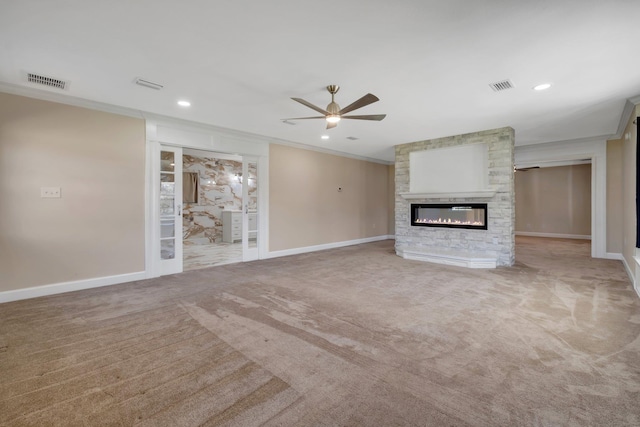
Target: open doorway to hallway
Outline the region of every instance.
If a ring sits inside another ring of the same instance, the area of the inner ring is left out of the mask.
[[[563,165],[546,167],[543,165],[517,169],[515,176],[516,208],[516,235],[521,236],[545,237],[581,240],[591,248],[592,228],[592,166],[590,160],[570,161]]]

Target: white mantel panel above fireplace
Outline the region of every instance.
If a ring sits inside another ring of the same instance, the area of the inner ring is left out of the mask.
[[[496,194],[496,190],[481,190],[477,191],[453,192],[441,192],[419,193],[415,193],[409,192],[399,193],[401,197],[407,200],[430,199],[465,199],[469,200],[476,199],[490,199]]]
[[[488,145],[484,143],[473,143],[471,144],[410,152],[409,162],[410,183],[409,194],[438,194],[433,197],[448,197],[445,195],[451,193],[453,197],[492,197],[495,192],[490,194],[489,184]],[[461,196],[457,194],[469,194],[469,196]]]

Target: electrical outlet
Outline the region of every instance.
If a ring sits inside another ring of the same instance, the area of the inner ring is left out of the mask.
[[[41,198],[61,198],[61,188],[59,187],[41,187]]]

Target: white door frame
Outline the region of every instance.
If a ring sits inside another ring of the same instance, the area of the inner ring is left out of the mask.
[[[249,253],[252,259],[262,259],[268,256],[268,200],[269,140],[261,137],[203,125],[157,117],[150,115],[146,122],[146,136],[147,140],[146,159],[146,189],[145,194],[146,232],[145,247],[146,277],[159,277],[162,273],[159,256],[159,238],[160,234],[159,217],[159,185],[154,185],[154,177],[159,174],[154,165],[155,151],[159,157],[160,146],[170,146],[182,148],[190,148],[214,152],[232,154],[252,159],[258,163],[258,240],[257,255]],[[247,230],[246,223],[242,230]]]
[[[147,252],[146,259],[151,262],[148,268],[148,276],[153,277],[183,272],[182,219],[182,148],[163,145],[155,141],[149,141],[147,153],[150,157],[149,173],[147,179],[150,184],[149,189],[150,196],[147,200],[148,207],[147,226],[149,233],[146,248]],[[160,185],[161,160],[160,155],[161,151],[173,151],[176,160],[174,165],[175,199],[175,209],[173,217],[174,223],[174,258],[162,260],[160,256],[161,245]]]
[[[242,219],[242,234],[243,262],[259,259],[259,244],[261,240],[260,229],[259,222],[257,225],[257,234],[256,232],[257,244],[254,248],[249,247],[249,169],[248,167],[249,163],[256,163],[259,172],[258,158],[255,157],[243,156],[242,163],[242,171],[243,177],[242,198],[243,202],[242,211],[243,212]],[[258,176],[256,175],[257,191],[259,191],[261,184]],[[259,208],[259,199],[257,202],[257,208]]]
[[[515,162],[518,167],[527,167],[566,160],[575,160],[590,159],[592,175],[591,180],[591,256],[595,258],[607,258],[606,243],[606,140],[602,138],[588,138],[578,140],[522,146],[515,147]]]

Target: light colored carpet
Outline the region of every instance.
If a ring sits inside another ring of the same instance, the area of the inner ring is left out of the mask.
[[[472,270],[404,260],[394,255],[392,240],[290,257],[215,267],[156,279],[0,305],[0,422],[4,425],[297,426],[640,426],[640,303],[619,261],[590,259],[588,241],[517,238],[517,266],[492,270]]]

